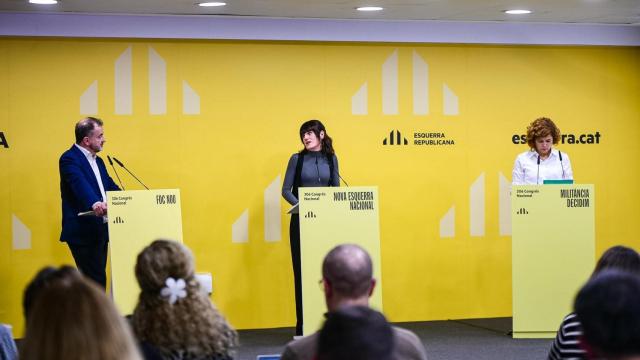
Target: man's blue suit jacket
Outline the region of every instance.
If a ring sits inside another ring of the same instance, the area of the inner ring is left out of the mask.
[[[98,201],[106,201],[102,197],[97,180],[89,163],[83,152],[74,145],[63,153],[59,161],[60,187],[62,202],[62,228],[60,241],[81,245],[88,245],[102,232],[108,231],[102,217],[90,216],[79,217],[78,213],[92,210],[92,205]],[[104,162],[100,157],[95,157],[105,191],[121,190],[108,174]]]

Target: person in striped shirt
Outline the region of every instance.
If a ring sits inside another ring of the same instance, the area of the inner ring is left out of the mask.
[[[582,324],[575,313],[571,313],[564,318],[560,326],[555,339],[548,354],[548,360],[561,360],[586,359],[586,351],[580,343],[580,339],[583,334]],[[631,248],[623,246],[614,246],[605,251],[599,260],[591,276],[593,278],[602,271],[606,269],[612,269],[619,270],[635,274],[640,276],[640,254]]]
[[[580,340],[583,347],[587,351],[586,358],[593,360],[640,360],[640,297],[640,275],[614,269],[608,269],[601,272],[589,280],[587,284],[579,291],[574,303],[574,310],[580,320],[583,330],[583,335]]]

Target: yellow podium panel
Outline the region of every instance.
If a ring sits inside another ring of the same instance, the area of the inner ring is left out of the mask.
[[[512,205],[512,271],[513,305],[513,338],[553,338],[564,316],[571,312],[573,301],[578,290],[587,280],[594,267],[595,259],[595,230],[594,219],[595,197],[593,185],[529,185],[525,186],[513,186],[511,195]]]
[[[107,192],[109,221],[108,225],[110,242],[110,256],[112,279],[112,286],[114,301],[122,314],[131,314],[137,304],[139,289],[135,275],[135,265],[137,257],[141,250],[155,240],[161,238],[182,242],[182,228],[180,198],[180,192],[175,188],[165,190],[142,190]]]
[[[301,265],[303,308],[303,334],[311,334],[322,326],[326,307],[324,296],[318,283],[322,278],[321,268],[324,257],[332,248],[339,244],[348,243],[358,244],[368,251],[373,262],[374,276],[378,281],[371,300],[371,306],[382,311],[382,281],[381,273],[378,193],[377,187],[306,187],[299,189],[299,208],[301,240]]]

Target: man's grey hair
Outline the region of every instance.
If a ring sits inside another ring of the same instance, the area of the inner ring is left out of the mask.
[[[366,295],[370,289],[373,276],[373,268],[371,258],[365,249],[355,244],[344,244],[335,247],[327,254],[323,262],[322,268],[323,278],[328,281],[334,291],[340,295],[351,298],[357,298]]]
[[[88,117],[81,120],[75,125],[75,132],[76,144],[80,144],[85,137],[89,136],[95,127],[102,127],[104,123],[100,119],[93,117]]]

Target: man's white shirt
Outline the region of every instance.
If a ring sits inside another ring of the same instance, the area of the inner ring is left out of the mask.
[[[96,159],[96,156],[86,149],[76,144],[73,144],[79,149],[80,149],[87,159],[92,169],[98,183],[98,184],[102,198],[102,202],[106,201],[106,194],[104,188],[99,170]],[[108,221],[106,214],[103,218],[104,222]],[[96,204],[94,203],[92,206]]]
[[[562,152],[562,162],[560,159],[559,151],[553,148],[549,157],[545,159],[541,159],[538,166],[538,152],[530,150],[518,155],[515,161],[512,174],[512,185],[528,185],[543,184],[544,180],[573,179],[573,175],[570,160],[567,153]]]

